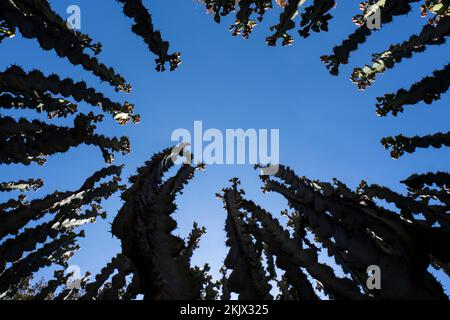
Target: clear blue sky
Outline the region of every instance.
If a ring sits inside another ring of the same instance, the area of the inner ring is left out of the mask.
[[[108,135],[128,135],[132,143],[132,153],[124,157],[118,156],[115,164],[126,164],[122,177],[127,178],[153,154],[170,145],[171,132],[178,128],[192,129],[195,120],[202,120],[205,128],[253,128],[280,129],[280,160],[301,175],[328,181],[335,177],[355,188],[361,179],[387,186],[395,190],[405,191],[399,181],[414,173],[442,170],[448,170],[450,150],[419,150],[413,155],[408,154],[398,160],[393,160],[379,142],[382,137],[399,134],[414,135],[449,131],[449,94],[431,106],[420,104],[410,107],[398,117],[378,118],[375,112],[375,97],[410,85],[448,62],[448,45],[434,47],[407,60],[385,74],[367,91],[360,93],[348,79],[353,67],[370,62],[371,53],[387,50],[389,44],[405,40],[414,33],[418,33],[425,22],[417,9],[406,17],[396,18],[396,23],[384,26],[351,59],[350,65],[343,67],[338,78],[330,76],[319,59],[355,29],[350,18],[359,12],[357,2],[339,1],[330,26],[332,32],[317,34],[306,40],[300,39],[294,29],[296,43],[290,47],[267,47],[264,40],[280,14],[276,10],[269,12],[248,41],[231,35],[227,30],[233,19],[229,17],[218,26],[194,0],[177,0],[168,5],[163,0],[143,2],[151,10],[155,24],[171,44],[171,49],[182,53],[183,63],[176,72],[157,73],[154,69],[154,56],[149,53],[143,41],[130,32],[131,21],[122,14],[120,5],[114,1],[58,0],[50,3],[63,16],[67,6],[74,3],[82,9],[82,31],[104,45],[99,60],[122,74],[133,87],[131,96],[119,93],[87,72],[50,52],[41,51],[36,40],[25,40],[20,37],[4,41],[0,48],[0,68],[4,69],[11,63],[19,64],[27,70],[36,68],[86,82],[116,100],[133,102],[142,117],[142,124],[120,127],[108,118],[98,129]],[[262,195],[257,173],[249,166],[210,166],[186,187],[184,195],[178,198],[179,210],[175,215],[181,236],[187,236],[194,220],[207,227],[208,233],[203,239],[193,262],[200,263],[208,261],[216,274],[226,255],[224,225],[226,214],[214,194],[227,185],[230,177],[239,176],[249,197],[277,215],[287,204],[282,198],[274,194]],[[40,196],[55,190],[75,189],[93,172],[104,166],[99,149],[80,147],[61,155],[50,157],[45,167],[16,165],[0,166],[1,181],[35,177],[43,178],[46,184],[36,196]],[[105,204],[110,218],[87,228],[88,237],[81,241],[82,249],[71,262],[81,266],[83,271],[97,272],[118,250],[118,241],[108,233],[109,225],[121,205],[118,195]],[[96,110],[88,105],[81,105],[81,110]]]

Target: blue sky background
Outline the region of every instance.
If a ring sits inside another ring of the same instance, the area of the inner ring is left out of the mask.
[[[449,131],[449,94],[431,106],[423,104],[407,107],[405,112],[397,117],[378,118],[375,112],[375,97],[408,86],[448,63],[448,45],[433,47],[380,76],[375,84],[365,92],[359,92],[348,79],[352,69],[370,62],[371,54],[385,50],[391,44],[405,40],[411,35],[419,32],[425,22],[418,9],[377,31],[351,58],[349,65],[342,67],[340,77],[330,76],[318,57],[330,53],[334,45],[338,44],[356,28],[350,18],[359,12],[357,2],[339,1],[328,33],[315,34],[307,40],[300,39],[294,29],[295,43],[289,47],[268,47],[264,40],[279,17],[279,10],[270,11],[248,41],[231,35],[227,28],[234,22],[232,17],[225,18],[220,26],[213,22],[213,17],[205,14],[204,8],[190,0],[174,0],[169,7],[164,0],[143,2],[151,11],[155,24],[171,44],[171,51],[181,51],[183,63],[176,72],[157,73],[154,69],[154,57],[140,38],[131,33],[131,21],[122,14],[120,5],[114,1],[60,0],[50,2],[63,17],[68,5],[78,4],[82,11],[82,31],[104,45],[99,61],[115,68],[134,87],[131,94],[116,93],[108,84],[103,83],[80,67],[75,67],[52,51],[42,52],[36,40],[24,40],[20,36],[3,42],[0,48],[0,66],[2,70],[12,63],[19,64],[26,70],[37,68],[48,74],[55,72],[61,76],[85,81],[114,100],[132,102],[142,117],[141,125],[120,126],[108,118],[99,127],[98,131],[111,136],[129,135],[132,143],[132,154],[117,157],[115,164],[126,164],[122,177],[127,178],[153,154],[171,145],[171,132],[179,127],[193,130],[194,120],[202,120],[205,129],[249,128],[280,129],[280,162],[292,167],[298,174],[326,181],[335,177],[355,188],[362,179],[401,191],[406,189],[398,182],[411,174],[448,169],[450,151],[446,149],[436,150],[419,150],[413,155],[408,154],[394,161],[380,143],[382,137],[403,133],[409,136]],[[196,264],[210,263],[216,275],[226,255],[224,224],[226,214],[214,194],[229,185],[228,180],[235,176],[240,177],[247,196],[276,215],[287,206],[286,201],[276,194],[262,195],[257,172],[250,166],[210,166],[193,180],[178,199],[179,211],[173,216],[178,222],[180,235],[187,236],[194,220],[208,229],[194,258]],[[47,184],[34,196],[41,196],[56,190],[70,190],[78,188],[89,175],[104,166],[100,151],[95,148],[81,146],[61,155],[50,157],[44,167],[16,165],[0,166],[1,181],[42,177]],[[109,234],[109,224],[122,205],[118,194],[103,205],[110,217],[87,228],[87,237],[80,241],[82,249],[71,262],[86,271],[97,272],[119,249],[119,242]],[[80,109],[86,111],[97,109],[80,103]],[[449,289],[449,279],[440,277]],[[64,120],[53,120],[57,123],[68,123]],[[37,117],[30,113],[22,113],[27,116]]]

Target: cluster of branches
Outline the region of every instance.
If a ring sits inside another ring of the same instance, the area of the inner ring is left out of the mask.
[[[94,145],[99,147],[106,162],[111,163],[116,152],[126,153],[130,152],[130,144],[127,137],[109,138],[95,133],[96,123],[102,121],[104,115],[84,114],[78,111],[78,105],[66,98],[72,98],[77,102],[84,102],[100,108],[103,112],[110,114],[119,124],[125,124],[131,120],[138,122],[140,117],[134,114],[134,106],[126,102],[122,104],[112,101],[94,89],[87,87],[85,82],[76,82],[69,78],[63,79],[54,74],[47,76],[37,69],[27,73],[18,66],[14,65],[0,73],[0,108],[11,109],[25,109],[40,113],[46,113],[49,119],[74,115],[74,127],[63,127],[36,120],[31,121],[24,118],[17,120],[12,117],[0,117],[1,127],[0,134],[1,164],[19,163],[27,165],[34,162],[43,164],[47,156],[66,151],[81,144]],[[117,90],[129,91],[129,86],[114,70],[99,63],[96,58],[88,55],[84,50],[89,49],[96,55],[101,51],[101,45],[93,43],[90,37],[68,27],[67,23],[52,10],[48,2],[44,0],[11,0],[0,3],[1,37],[11,37],[18,29],[25,38],[36,38],[44,50],[54,49],[59,56],[68,58],[73,65],[81,65],[87,70],[92,72],[102,80],[114,85]]]
[[[279,23],[271,27],[272,35],[266,38],[266,42],[270,45],[276,45],[278,39],[283,39],[282,45],[289,45],[293,43],[293,38],[288,32],[296,27],[296,17],[300,14],[300,26],[299,35],[305,38],[309,36],[311,32],[328,31],[329,20],[333,17],[330,12],[336,5],[334,0],[320,1],[314,0],[312,4],[302,10],[307,0],[285,0],[281,1],[263,0],[200,0],[205,4],[207,11],[213,14],[216,22],[220,22],[222,17],[236,11],[236,23],[230,29],[234,35],[241,35],[247,39],[256,25],[254,14],[258,15],[257,20],[262,21],[264,14],[273,7],[275,2],[284,10],[280,16]],[[420,8],[422,16],[429,17],[420,33],[399,44],[391,45],[387,50],[373,55],[372,63],[363,67],[357,67],[352,71],[351,80],[361,89],[366,89],[375,81],[376,76],[394,67],[403,60],[424,51],[430,46],[441,45],[445,43],[450,31],[450,0],[424,0]],[[420,0],[368,0],[360,4],[361,14],[356,15],[353,19],[358,28],[339,45],[334,48],[332,54],[320,57],[332,75],[338,75],[340,66],[349,62],[350,55],[366,42],[370,35],[377,30],[370,27],[368,22],[378,10],[382,26],[392,22],[396,17],[408,14],[412,11],[412,6]],[[422,102],[429,104],[439,99],[450,87],[449,64],[442,69],[435,71],[429,76],[412,85],[409,89],[401,89],[394,93],[389,93],[377,99],[377,115],[384,116],[391,114],[395,116],[404,111],[404,107]],[[391,154],[395,157],[418,147],[423,147],[416,138],[409,138],[411,147],[404,149],[401,144],[397,144]],[[448,146],[445,141],[447,134],[438,134],[433,136],[436,144]],[[394,137],[388,137],[383,139],[382,143],[389,148],[385,141],[398,140]],[[425,139],[429,137],[418,137]]]
[[[233,292],[242,300],[286,299],[291,300],[318,300],[326,296],[331,299],[448,299],[442,286],[430,271],[430,267],[442,270],[450,277],[450,221],[448,216],[450,207],[450,174],[442,172],[411,176],[403,182],[408,188],[408,195],[403,195],[377,185],[369,185],[363,181],[355,192],[337,180],[332,183],[313,181],[297,176],[288,168],[282,166],[274,177],[262,176],[264,192],[275,192],[285,197],[293,213],[284,213],[289,221],[285,227],[270,213],[244,197],[238,178],[231,179],[232,185],[217,195],[223,202],[227,215],[225,227],[229,252],[224,262],[221,279],[213,281],[206,264],[203,268],[191,267],[190,258],[205,230],[194,223],[194,228],[186,241],[172,234],[177,225],[171,214],[177,209],[175,198],[197,169],[188,164],[183,164],[174,176],[165,178],[165,174],[171,168],[178,153],[177,149],[167,149],[157,154],[130,179],[132,186],[122,194],[124,205],[114,220],[111,232],[121,240],[123,251],[102,269],[95,281],[86,285],[86,293],[81,299],[134,299],[140,293],[147,299],[230,299]],[[381,288],[369,286],[367,268],[374,265],[379,266],[381,271]],[[399,211],[389,210],[380,205],[380,200],[392,203]],[[331,263],[320,262],[320,257],[326,253],[335,260]],[[342,276],[337,274],[337,265],[343,270]]]
[[[122,194],[124,205],[112,223],[112,233],[121,240],[122,252],[111,260],[94,279],[96,281],[86,284],[86,294],[80,298],[84,300],[101,300],[134,299],[138,295],[142,294],[145,299],[182,299],[186,300],[201,299],[202,291],[207,288],[211,278],[208,274],[208,264],[201,268],[189,266],[193,251],[198,247],[199,239],[206,231],[195,223],[191,233],[186,241],[171,233],[177,228],[177,223],[171,216],[177,209],[175,198],[196,172],[204,166],[193,167],[189,164],[184,164],[172,177],[166,177],[167,172],[174,166],[174,162],[178,154],[171,149],[167,149],[155,155],[142,167],[138,169],[138,173],[130,179],[131,187]]]
[[[85,113],[79,111],[77,103],[83,102],[96,107],[122,125],[132,121],[136,124],[140,119],[134,112],[134,106],[127,102],[122,104],[111,100],[87,85],[84,81],[77,82],[69,78],[61,79],[57,74],[45,75],[39,70],[25,71],[19,66],[13,65],[0,73],[0,108],[10,110],[22,110],[46,114],[49,120],[53,121],[57,118],[73,117],[73,128],[39,121],[0,115],[0,164],[44,164],[48,156],[67,151],[82,144],[95,146],[100,149],[104,159],[109,165],[113,162],[115,153],[128,154],[131,149],[129,139],[125,137],[109,137],[96,133],[97,124],[104,120],[104,114]],[[119,181],[121,167],[111,166],[94,174],[79,190],[71,192],[56,192],[39,199],[28,202],[23,194],[0,205],[0,296],[5,299],[26,296],[35,272],[46,266],[54,264],[66,267],[71,255],[78,249],[75,240],[84,234],[74,230],[88,222],[94,222],[98,216],[105,216],[99,203],[121,188]],[[102,51],[101,43],[94,43],[89,36],[71,28],[51,7],[47,0],[8,0],[0,2],[0,43],[7,38],[13,38],[18,31],[24,38],[37,40],[42,50],[53,50],[60,56],[92,73],[102,81],[108,82],[118,91],[130,92],[131,86],[114,69],[99,62],[96,56]],[[139,0],[120,0],[125,14],[135,20],[132,31],[144,38],[151,51],[158,56],[156,69],[163,72],[167,61],[175,69],[180,62],[178,53],[168,54],[168,42],[162,40],[160,32],[154,30],[150,15]],[[65,289],[57,296],[53,295],[70,277],[61,270],[57,270],[54,278],[46,284],[36,285],[33,289],[37,299],[52,297],[56,299],[70,299],[76,297],[76,290]],[[38,190],[44,183],[39,178],[18,181],[0,182],[0,192]],[[99,180],[110,178],[106,183]],[[39,224],[40,219],[49,220]],[[82,286],[88,281],[85,276]]]
[[[408,195],[403,195],[378,185],[369,185],[363,181],[355,192],[337,180],[332,183],[313,181],[297,176],[291,169],[281,166],[274,177],[261,176],[264,192],[275,192],[285,197],[293,213],[284,213],[289,221],[285,227],[270,213],[244,197],[244,193],[237,178],[231,180],[232,186],[223,190],[218,196],[223,202],[227,215],[225,226],[229,251],[221,271],[223,278],[213,281],[208,264],[201,267],[191,266],[191,258],[206,230],[195,223],[191,233],[185,240],[173,234],[178,224],[171,216],[177,209],[175,198],[203,165],[184,164],[171,176],[167,175],[182,151],[174,147],[156,154],[130,178],[131,187],[122,192],[123,206],[112,223],[112,234],[121,240],[122,251],[109,262],[93,280],[83,277],[82,291],[63,287],[69,276],[59,269],[54,278],[36,294],[36,299],[127,300],[143,295],[144,299],[218,299],[229,300],[233,292],[241,299],[259,299],[319,300],[325,295],[332,299],[447,299],[442,286],[430,272],[430,267],[441,270],[450,276],[450,220],[448,216],[450,207],[450,174],[443,172],[414,175],[403,181],[408,188]],[[4,297],[14,298],[20,294],[20,282],[27,282],[32,273],[51,263],[65,266],[72,252],[77,249],[73,241],[83,234],[73,232],[75,228],[103,214],[97,203],[123,187],[119,183],[120,167],[111,166],[98,172],[75,192],[57,192],[43,199],[25,203],[21,200],[1,205],[0,239],[5,239],[0,246],[0,290]],[[368,286],[367,268],[373,264],[381,268],[381,289]],[[32,180],[5,184],[5,188],[33,188],[38,182]],[[40,219],[49,214],[54,218],[33,228],[25,228],[31,221]],[[320,256],[326,253],[334,259],[334,263],[320,262]],[[386,201],[396,207],[397,211],[387,209],[380,205],[380,201]],[[111,176],[111,180],[97,186],[100,180]],[[88,205],[92,208],[82,213],[81,208]],[[345,274],[337,275],[337,264]],[[278,295],[274,296],[274,285],[278,288]],[[43,243],[42,248],[37,249],[38,243]]]
[[[332,288],[324,276],[308,269],[308,265],[300,265],[314,278],[319,282],[325,293],[334,298],[353,298],[344,289],[352,288],[353,293],[359,292],[363,298],[387,299],[447,299],[442,286],[429,271],[430,266],[442,270],[449,275],[449,265],[450,253],[448,244],[450,235],[449,204],[449,192],[450,176],[446,173],[415,175],[403,181],[409,188],[408,196],[402,195],[377,185],[369,185],[363,181],[355,192],[344,184],[336,180],[331,184],[296,176],[294,172],[288,168],[282,166],[274,177],[262,177],[265,192],[275,192],[284,196],[295,213],[288,217],[293,228],[297,245],[306,244],[309,249],[316,247],[307,236],[309,232],[318,244],[327,249],[329,256],[333,256],[336,263],[340,265],[353,284],[347,287],[341,285]],[[366,269],[373,264],[381,268],[381,290],[368,288]],[[277,224],[267,216],[263,221],[259,208],[251,205],[243,199],[241,206],[257,218],[265,231],[269,225],[274,229]],[[387,209],[380,205],[380,201],[387,201],[397,208],[398,212]],[[278,248],[284,249],[288,247],[287,243],[279,241]]]
[[[450,0],[427,0],[421,7],[423,17],[431,16],[418,35],[413,35],[406,41],[392,45],[385,51],[373,54],[372,63],[363,67],[355,67],[350,78],[360,89],[366,89],[374,82],[377,76],[393,68],[402,61],[412,57],[416,54],[424,51],[431,46],[443,45],[450,34]],[[401,89],[394,93],[389,93],[377,99],[377,115],[384,116],[391,114],[395,116],[404,111],[405,106],[420,103],[430,104],[440,99],[442,94],[448,91],[450,84],[449,64],[442,69],[434,71],[431,75],[426,77],[414,84],[408,89]],[[409,138],[401,136],[383,138],[382,143],[387,149],[391,149],[391,154],[395,159],[407,152],[412,153],[416,148],[449,146],[448,139],[448,133],[438,133],[432,135]],[[333,74],[338,74],[340,64],[346,64],[352,52],[356,50],[358,46],[364,43],[372,31],[368,29],[366,24],[361,24],[359,28],[346,40],[339,46],[334,48],[333,55],[321,57]],[[380,6],[381,18],[383,24],[391,22],[395,16],[407,14],[411,11],[411,4],[418,1],[396,1],[386,1],[385,6]],[[409,141],[404,142],[403,138]]]
[[[96,57],[85,53],[85,49],[91,49],[96,56],[101,50],[101,45],[92,43],[92,39],[88,36],[70,29],[62,18],[52,10],[47,0],[10,0],[4,1],[0,4],[0,20],[8,26],[8,32],[3,34],[9,36],[16,30],[19,30],[23,37],[30,39],[36,38],[43,50],[55,50],[58,56],[67,58],[73,65],[80,65],[86,70],[91,72],[102,80],[107,82],[114,86],[117,90],[129,92],[131,86],[126,83],[123,77],[119,75],[111,68],[109,68],[99,62]]]
[[[41,269],[51,265],[60,267],[55,272],[55,277],[46,284],[42,284],[39,291],[35,293],[34,299],[46,299],[50,296],[55,299],[73,296],[80,288],[65,288],[67,282],[71,275],[64,272],[68,265],[68,261],[79,248],[76,242],[77,238],[84,236],[84,232],[79,228],[88,223],[92,223],[99,217],[105,218],[106,214],[101,207],[101,202],[123,188],[120,182],[120,174],[123,167],[111,166],[98,171],[88,178],[78,190],[62,192],[55,192],[40,199],[29,201],[22,197],[15,201],[10,201],[0,204],[0,298],[5,299],[14,299],[18,293],[24,290],[24,286],[29,284],[29,279]],[[29,188],[35,186],[35,181],[23,182],[16,184],[9,184],[9,190],[1,189],[7,192],[15,186],[22,188]],[[63,289],[58,292],[58,288]]]
[[[260,22],[262,21],[266,12],[274,7],[274,2],[284,9],[281,13],[279,23],[269,28],[274,33],[266,38],[266,43],[271,46],[275,46],[281,38],[283,46],[290,45],[294,42],[293,38],[289,33],[295,26],[294,18],[298,15],[299,9],[305,2],[305,0],[274,1],[270,0],[200,0],[206,7],[207,11],[213,14],[215,22],[220,23],[222,17],[236,11],[236,19],[234,24],[229,28],[234,36],[240,35],[246,39],[248,38],[257,24],[256,19]],[[312,32],[328,31],[329,22],[332,18],[330,11],[334,8],[336,4],[335,0],[314,0],[314,3],[309,6],[305,7],[301,15],[300,28],[298,32],[301,37],[306,38],[310,36]]]
[[[12,38],[19,30],[23,37],[30,39],[37,39],[43,50],[55,50],[58,56],[67,58],[74,65],[79,65],[99,78],[115,87],[117,91],[130,92],[131,86],[127,84],[124,78],[115,72],[113,68],[101,64],[96,57],[101,51],[101,44],[95,42],[87,35],[68,27],[66,22],[56,13],[52,10],[47,0],[7,0],[0,3],[0,42],[6,38]],[[143,5],[141,0],[117,0],[123,7],[124,14],[134,19],[135,23],[132,28],[133,32],[142,37],[148,46],[150,51],[158,56],[157,63],[157,71],[164,71],[166,62],[170,62],[172,71],[180,64],[179,53],[168,54],[169,43],[163,40],[159,31],[154,29],[150,15]],[[94,56],[87,54],[85,49],[90,49]]]
[[[56,75],[44,76],[38,69],[27,73],[18,66],[12,66],[6,70],[0,73],[0,108],[9,109],[25,109],[40,113],[46,113],[49,119],[65,117],[76,114],[73,127],[63,127],[36,120],[31,121],[24,118],[17,120],[12,117],[0,117],[0,145],[1,153],[0,162],[5,164],[18,163],[28,165],[33,162],[44,164],[47,156],[60,152],[65,152],[70,148],[83,144],[92,145],[99,147],[106,162],[111,163],[114,158],[114,152],[120,152],[124,154],[131,152],[128,137],[110,138],[95,133],[96,126],[95,124],[103,120],[103,115],[77,113],[78,109],[77,105],[64,98],[71,97],[78,102],[83,101],[94,106],[100,106],[103,111],[111,114],[118,123],[125,124],[131,119],[138,122],[139,116],[133,114],[133,106],[127,103],[123,105],[113,102],[91,88],[88,88],[84,82],[75,82],[71,79],[61,79]]]

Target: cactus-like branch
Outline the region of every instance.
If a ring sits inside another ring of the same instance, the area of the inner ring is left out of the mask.
[[[91,46],[89,38],[83,38],[80,42],[80,35],[77,35],[64,24],[57,22],[63,20],[50,11],[43,0],[36,0],[33,7],[28,6],[35,0],[10,0],[0,2],[0,19],[7,21],[9,25],[19,30],[24,37],[29,39],[36,38],[39,42],[40,46],[45,50],[50,50],[54,49],[59,57],[67,57],[72,64],[76,65],[80,65],[86,70],[90,71],[102,80],[106,81],[115,87],[117,91],[122,91],[129,92],[131,88],[120,75],[116,74],[114,70],[99,63],[95,57],[92,57],[83,52],[85,47],[93,47],[96,52],[99,47],[95,45]]]
[[[373,54],[372,66],[366,66],[362,68],[355,68],[350,79],[357,85],[359,89],[365,89],[371,85],[375,80],[377,74],[384,73],[387,69],[391,69],[405,58],[411,58],[414,53],[425,51],[428,46],[433,45],[441,45],[445,43],[446,37],[450,36],[450,15],[440,20],[436,26],[428,24],[424,27],[419,35],[414,35],[408,40],[400,44],[393,45],[387,50],[381,53]]]
[[[433,16],[429,21],[430,24],[434,24],[439,23],[440,20],[445,17],[450,15],[450,1],[448,0],[426,0],[424,4],[421,6],[422,16],[423,17],[427,17],[428,14],[431,14]]]
[[[361,201],[358,206],[354,201],[347,201],[339,197],[325,195],[318,185],[304,178],[297,177],[290,169],[280,166],[276,177],[282,180],[287,186],[272,179],[265,178],[265,190],[277,192],[285,196],[292,207],[306,217],[309,225],[321,238],[328,239],[334,248],[340,251],[340,264],[345,263],[347,269],[352,270],[355,275],[364,274],[367,267],[373,264],[377,265],[384,271],[384,281],[382,277],[382,290],[367,290],[373,295],[380,298],[409,297],[421,297],[429,299],[447,299],[442,289],[437,282],[426,270],[430,262],[430,255],[433,249],[428,246],[430,238],[437,237],[437,233],[420,224],[408,223],[403,220],[396,214],[376,206],[370,202]],[[360,285],[365,286],[364,282]]]
[[[258,253],[252,242],[251,237],[245,227],[246,225],[243,219],[243,215],[239,210],[239,195],[236,182],[231,189],[223,189],[223,197],[225,208],[228,213],[225,226],[228,238],[226,243],[230,248],[229,252],[225,261],[226,268],[232,270],[225,284],[230,291],[239,294],[239,299],[246,300],[263,300],[272,299],[270,293],[271,287],[266,278],[264,269],[261,263],[261,253]]]
[[[131,261],[124,255],[121,254],[117,256],[116,267],[118,272],[112,277],[110,285],[105,289],[100,291],[97,300],[119,300],[120,295],[122,291],[126,285],[126,277],[130,274],[134,273],[135,269]]]
[[[70,231],[87,223],[94,223],[98,216],[104,216],[104,213],[96,207],[98,205],[90,204],[93,206],[92,210],[86,210],[86,214],[79,214],[80,208],[77,208],[68,210],[65,208],[60,211],[50,222],[43,223],[33,228],[28,228],[18,235],[16,237],[8,239],[0,245],[0,272],[2,272],[8,262],[13,262],[19,260],[22,256],[24,252],[30,252],[35,249],[39,243],[45,243],[48,238],[54,239],[62,233]],[[100,187],[93,192],[106,192],[105,199],[109,198],[110,192],[105,188]]]
[[[29,203],[19,205],[8,212],[1,212],[0,219],[0,239],[10,234],[15,236],[17,232],[31,221],[40,219],[47,214],[53,214],[63,212],[89,204],[93,202],[97,202],[102,201],[103,197],[108,196],[122,187],[116,184],[120,179],[122,167],[114,166],[109,166],[98,171],[85,181],[82,187],[76,191],[60,192],[56,192],[41,199],[34,200]],[[113,176],[112,181],[108,183],[101,184],[100,188],[95,187],[96,183],[109,176]]]
[[[437,173],[415,174],[403,181],[402,181],[408,188],[408,192],[410,197],[432,207],[436,207],[440,209],[441,206],[436,205],[430,206],[430,201],[434,200],[442,203],[448,212],[450,211],[450,175],[446,172],[435,172]]]
[[[92,88],[88,88],[85,82],[74,82],[71,78],[61,79],[57,75],[53,74],[47,77],[42,74],[39,70],[34,70],[28,73],[18,66],[12,66],[0,74],[0,90],[6,91],[32,99],[36,99],[36,90],[38,97],[42,97],[45,93],[50,92],[55,95],[59,94],[65,97],[72,96],[77,102],[84,101],[92,105],[100,107],[103,111],[112,115],[117,122],[124,124],[131,120],[135,122],[139,122],[139,116],[133,114],[134,110],[134,106],[126,102],[122,105],[112,101],[105,97]]]
[[[446,211],[445,207],[432,207],[421,202],[416,201],[414,198],[404,196],[389,189],[378,185],[368,185],[363,182],[360,186],[359,191],[365,196],[372,198],[377,198],[395,204],[395,206],[401,210],[401,214],[408,219],[411,219],[412,215],[422,214],[425,218],[430,226],[437,222],[450,233],[450,220],[444,211]]]
[[[191,259],[193,254],[195,250],[199,248],[199,243],[201,238],[205,233],[206,235],[206,228],[204,227],[199,227],[197,222],[194,222],[192,230],[188,237],[187,241],[186,242],[186,247],[181,254],[182,255],[182,259],[186,261],[187,264],[190,264]]]
[[[70,128],[51,125],[35,120],[31,122],[23,118],[18,121],[10,117],[0,118],[1,129],[0,130],[0,163],[21,163],[27,165],[35,162],[41,165],[45,163],[45,156],[52,155],[61,152],[65,152],[71,148],[83,144],[98,146],[102,152],[105,162],[110,163],[114,160],[113,152],[120,152],[124,154],[130,153],[130,147],[128,137],[116,138],[108,138],[102,135],[94,134],[95,123],[102,120],[102,116],[95,116],[92,112],[87,115],[79,114],[74,121],[74,127]]]
[[[275,46],[278,39],[283,38],[282,46],[291,45],[294,41],[292,36],[288,34],[288,31],[294,28],[295,24],[293,20],[298,13],[298,7],[306,1],[304,0],[289,0],[288,4],[284,8],[283,14],[281,12],[279,23],[271,27],[270,30],[275,32],[272,35],[266,38],[266,43],[270,46]]]
[[[420,189],[426,186],[431,186],[435,185],[441,188],[450,189],[450,174],[447,172],[435,172],[437,173],[414,174],[401,182],[406,185],[412,189]]]
[[[121,259],[121,255],[116,255],[118,256],[113,257],[107,265],[101,269],[100,273],[95,276],[95,281],[87,284],[85,289],[86,293],[79,300],[90,300],[95,299],[98,295],[100,289],[103,285],[110,277],[118,267],[119,263],[119,259]]]
[[[35,15],[40,17],[46,24],[57,28],[60,32],[64,33],[65,38],[70,40],[74,45],[81,46],[81,48],[87,48],[91,49],[94,53],[96,55],[100,53],[102,47],[100,43],[93,43],[93,40],[89,36],[78,31],[67,27],[67,22],[62,19],[56,12],[52,10],[47,0],[13,0],[14,4],[19,8],[20,8],[22,12],[26,12],[30,15]]]
[[[0,108],[9,109],[31,109],[39,113],[46,112],[50,120],[56,117],[66,117],[77,112],[77,105],[67,100],[54,98],[49,94],[42,94],[36,91],[33,91],[33,97],[22,96],[18,95],[13,95],[6,93],[0,95]]]
[[[305,284],[306,276],[299,286],[291,280],[295,274],[301,274],[300,267],[306,268],[310,275],[318,280],[322,285],[327,293],[336,299],[361,299],[365,297],[360,293],[358,286],[349,279],[336,277],[332,268],[324,264],[319,263],[316,251],[312,248],[306,249],[302,249],[296,241],[290,237],[288,232],[282,228],[278,221],[267,212],[252,202],[244,199],[242,201],[242,207],[251,213],[261,222],[263,227],[260,231],[264,233],[264,238],[277,256],[277,265],[286,271],[285,278],[297,291],[301,298],[310,299],[318,299],[310,284],[309,287]]]
[[[60,238],[56,239],[51,242],[46,244],[41,248],[31,253],[22,259],[16,262],[9,268],[0,274],[0,293],[7,291],[13,285],[19,282],[21,278],[27,277],[31,275],[35,272],[44,267],[53,264],[60,264],[67,267],[65,255],[68,252],[79,249],[74,245],[77,238],[85,236],[83,231],[78,234],[71,232],[61,236]]]
[[[354,17],[354,21],[359,25],[359,28],[338,46],[333,49],[333,55],[326,55],[321,57],[322,61],[326,64],[327,68],[332,75],[338,75],[340,64],[347,64],[351,53],[356,50],[357,50],[359,45],[363,44],[372,33],[372,31],[368,26],[366,22],[366,13],[374,11],[374,7],[378,7],[380,10],[381,23],[386,24],[392,22],[394,17],[409,13],[412,9],[411,4],[420,0],[376,0],[372,1],[364,2],[364,14]]]
[[[230,27],[230,30],[234,36],[241,35],[244,39],[248,39],[253,30],[256,25],[256,22],[250,18],[254,10],[251,6],[255,2],[252,0],[242,0],[238,2],[239,10],[236,15],[236,20],[234,25]]]
[[[403,112],[405,105],[413,105],[423,100],[427,104],[429,104],[440,99],[442,94],[448,90],[450,86],[450,63],[440,70],[434,71],[432,76],[426,77],[420,81],[411,86],[409,90],[401,89],[394,93],[387,94],[383,97],[377,97],[377,115],[384,116],[391,112],[395,116],[399,113]]]
[[[169,43],[163,40],[160,32],[154,29],[151,16],[140,0],[116,0],[123,5],[123,11],[125,15],[134,20],[134,24],[132,30],[134,33],[143,38],[149,49],[153,53],[159,57],[155,60],[157,65],[156,68],[157,71],[165,71],[165,64],[169,62],[171,71],[177,69],[181,62],[180,57],[180,53],[176,52],[170,54],[168,53],[169,47]]]
[[[56,270],[54,273],[54,278],[47,282],[47,285],[38,292],[34,298],[36,300],[44,300],[48,299],[48,297],[53,295],[54,293],[60,286],[65,285],[71,276],[71,274],[64,274],[64,270]]]
[[[305,12],[300,15],[302,19],[300,23],[301,28],[299,31],[300,36],[305,38],[310,37],[311,31],[316,32],[324,31],[328,31],[329,25],[329,21],[334,17],[329,13],[336,5],[336,0],[314,0],[314,4],[306,8],[305,7]]]
[[[235,6],[238,1],[236,0],[202,0],[204,3],[207,10],[209,12],[214,14],[214,18],[215,22],[220,23],[221,19],[221,16],[225,16],[234,11],[235,10]]]
[[[390,153],[392,158],[397,159],[401,157],[405,153],[414,153],[417,148],[430,148],[428,147],[440,148],[443,146],[450,147],[450,132],[445,133],[438,133],[431,135],[422,136],[408,137],[400,135],[393,137],[387,137],[382,139],[381,142],[387,150],[391,149]]]
[[[265,14],[268,10],[273,8],[273,0],[202,0],[206,7],[207,11],[214,14],[214,20],[219,24],[221,16],[225,16],[236,10],[236,16],[235,23],[229,28],[234,36],[241,35],[245,40],[249,37],[257,23],[252,17],[254,12],[258,15],[257,19],[261,22]],[[301,16],[299,35],[305,38],[309,37],[311,31],[315,32],[328,31],[328,22],[332,17],[329,12],[336,5],[335,0],[315,0],[313,4],[305,8]],[[299,14],[299,8],[304,4],[306,0],[291,0],[281,1],[277,0],[276,2],[283,10],[278,23],[269,29],[275,33],[266,38],[266,43],[270,46],[275,46],[279,38],[283,40],[283,46],[289,45],[293,43],[293,37],[287,33],[295,27],[294,18]],[[235,10],[237,5],[239,9]]]
[[[141,289],[146,299],[198,299],[200,295],[200,283],[183,257],[182,252],[186,247],[182,239],[171,234],[176,227],[176,222],[170,216],[177,209],[174,201],[176,196],[193,176],[195,168],[188,164],[184,164],[175,175],[164,182],[162,180],[164,173],[174,166],[174,159],[179,153],[174,154],[173,149],[167,149],[152,158],[146,165],[138,170],[138,175],[129,179],[133,184],[131,188],[124,192],[122,196],[125,203],[115,219],[112,228],[112,233],[121,240],[123,252],[134,264],[141,285]]]
[[[0,192],[18,191],[25,192],[23,191],[28,191],[32,189],[35,191],[39,190],[43,185],[43,181],[40,179],[31,179],[24,181],[24,180],[9,182],[0,183]]]

